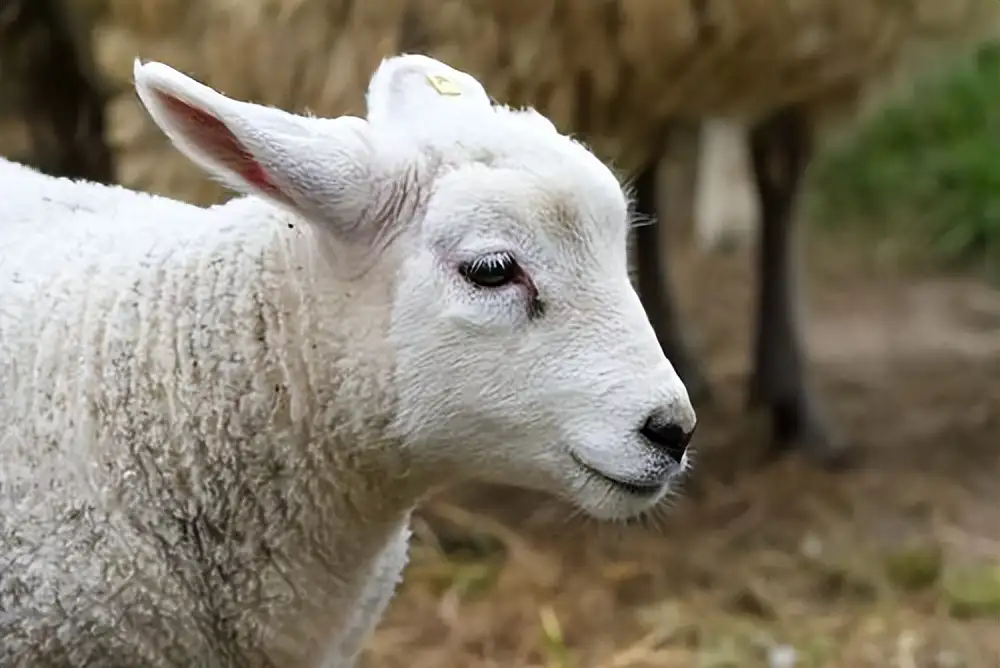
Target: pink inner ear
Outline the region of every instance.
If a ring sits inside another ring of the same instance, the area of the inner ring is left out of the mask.
[[[156,91],[156,97],[169,113],[172,119],[182,127],[184,133],[196,146],[210,155],[217,161],[234,172],[251,185],[269,195],[281,200],[285,198],[281,191],[262,167],[223,122],[208,112],[161,91]]]

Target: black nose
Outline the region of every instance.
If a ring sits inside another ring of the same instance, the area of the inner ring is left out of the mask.
[[[655,413],[648,417],[639,431],[641,435],[650,441],[654,446],[663,451],[673,459],[680,462],[690,443],[695,429],[693,427],[688,431]]]

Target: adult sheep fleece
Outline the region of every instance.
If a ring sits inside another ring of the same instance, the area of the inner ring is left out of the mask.
[[[430,489],[471,477],[555,491],[598,518],[623,519],[645,512],[661,499],[687,464],[685,450],[696,420],[685,389],[662,353],[626,271],[627,201],[616,178],[592,154],[533,111],[494,107],[476,79],[424,56],[401,56],[383,61],[369,84],[367,117],[311,118],[230,99],[160,63],[136,64],[134,82],[144,107],[183,154],[245,196],[208,209],[112,187],[54,179],[6,162],[0,169],[6,195],[0,203],[0,430],[0,665],[255,666],[349,666],[387,604],[405,563],[410,510]]]

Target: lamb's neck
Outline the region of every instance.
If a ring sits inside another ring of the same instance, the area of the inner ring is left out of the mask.
[[[274,317],[267,329],[268,369],[288,392],[289,417],[294,426],[283,458],[290,470],[285,495],[292,522],[270,547],[281,567],[273,586],[293,590],[286,603],[272,610],[262,627],[277,630],[265,643],[275,665],[296,665],[292,659],[307,654],[317,660],[342,650],[330,647],[331,638],[349,645],[367,631],[352,615],[366,604],[372,579],[394,579],[403,565],[410,512],[426,488],[414,473],[407,449],[388,434],[396,399],[393,389],[393,358],[386,346],[391,285],[373,276],[348,283],[323,254],[314,231],[289,228],[279,249],[265,264],[263,281]]]
[[[210,301],[221,309],[204,320],[231,325],[209,325],[215,344],[203,352],[215,368],[226,369],[227,386],[240,385],[249,391],[231,399],[213,398],[216,407],[227,406],[240,414],[248,432],[266,434],[274,458],[294,472],[294,480],[309,481],[304,493],[318,503],[365,524],[384,521],[391,523],[425,491],[412,471],[409,453],[388,433],[396,411],[394,355],[388,342],[391,312],[393,268],[372,267],[364,277],[350,277],[328,252],[336,246],[324,232],[257,198],[247,197],[227,203],[228,216],[257,231],[235,242],[245,247],[231,276],[204,275],[202,283],[215,285],[220,294]],[[214,262],[202,262],[209,272],[222,272]],[[209,246],[204,250],[209,260],[219,254]],[[218,245],[228,245],[234,241],[223,235]],[[226,364],[235,352],[238,365]]]

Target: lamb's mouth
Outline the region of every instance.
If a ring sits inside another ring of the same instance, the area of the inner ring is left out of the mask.
[[[574,460],[591,478],[598,479],[632,496],[648,498],[655,496],[663,490],[666,481],[626,481],[611,476],[588,464],[575,455],[570,453]]]

